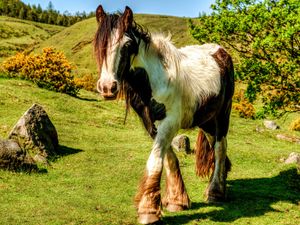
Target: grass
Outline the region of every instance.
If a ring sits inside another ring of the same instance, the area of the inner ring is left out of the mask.
[[[0,171],[0,224],[28,224],[32,225],[43,224],[99,224],[104,225],[118,224],[136,225],[136,211],[133,205],[133,198],[151,148],[152,142],[143,129],[137,117],[132,112],[125,125],[123,124],[124,114],[124,102],[104,102],[94,93],[81,91],[78,99],[62,94],[41,89],[26,81],[0,78],[0,136],[4,139],[22,114],[34,103],[39,103],[44,107],[58,132],[62,154],[42,173],[31,174]],[[291,151],[300,151],[299,145],[277,140],[274,136],[279,132],[300,136],[298,132],[288,132],[286,122],[300,115],[290,114],[287,119],[278,121],[282,128],[280,131],[266,131],[262,133],[255,132],[255,127],[261,125],[262,121],[241,119],[233,112],[228,140],[228,154],[234,166],[228,177],[228,202],[218,205],[207,204],[203,199],[203,193],[207,184],[207,179],[200,179],[195,176],[193,155],[178,154],[185,183],[192,202],[192,209],[178,213],[164,212],[163,224],[186,224],[190,225],[201,224],[300,224],[300,179],[295,165],[286,165],[280,162],[280,157],[287,157]],[[197,130],[184,131],[191,139],[193,146]]]
[[[14,55],[16,52],[25,50],[36,45],[64,29],[64,27],[57,26],[40,23],[3,16],[0,16],[0,62],[2,62],[6,57]]]

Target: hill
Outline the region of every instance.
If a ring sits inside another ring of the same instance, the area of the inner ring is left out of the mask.
[[[97,70],[95,61],[93,57],[92,46],[93,38],[97,28],[96,18],[91,18],[86,20],[79,22],[74,25],[63,30],[40,44],[37,50],[41,51],[41,48],[51,46],[64,51],[64,52],[69,60],[75,63],[78,68],[78,73],[80,77],[86,74],[96,73]],[[144,26],[151,32],[164,32],[167,36],[169,32],[173,35],[172,39],[175,45],[179,47],[190,44],[197,43],[188,32],[187,19],[178,17],[154,15],[147,15],[137,14],[135,17],[136,22]]]
[[[53,35],[63,30],[64,27],[40,23],[3,16],[0,16],[0,62],[2,61],[7,57],[15,54],[16,52],[24,50],[34,46],[44,41]]]
[[[102,101],[95,93],[82,91],[78,98],[38,88],[33,84],[26,81],[0,78],[0,138],[6,138],[13,126],[23,113],[34,103],[39,103],[44,107],[57,130],[62,153],[43,173],[31,174],[0,171],[0,224],[12,225],[17,224],[27,225],[42,224],[99,224],[103,225],[136,224],[136,210],[133,205],[133,198],[144,169],[153,142],[145,133],[138,119],[132,112],[129,116],[126,125],[123,124],[124,114],[124,102]],[[263,121],[241,119],[234,113],[231,118],[228,140],[228,154],[233,164],[228,180],[228,202],[218,205],[207,204],[202,197],[208,180],[197,178],[194,171],[194,156],[178,153],[181,169],[187,190],[192,200],[192,209],[178,213],[164,212],[163,224],[181,225],[204,224],[212,225],[219,224],[233,224],[237,225],[252,224],[300,224],[299,210],[300,194],[300,182],[295,165],[286,165],[279,160],[298,148],[297,144],[276,140],[275,135],[280,132],[288,132],[287,127],[291,117],[278,122],[282,130],[255,132],[255,128]],[[191,140],[191,147],[195,142],[197,129],[186,131]],[[162,188],[166,182],[163,177]]]

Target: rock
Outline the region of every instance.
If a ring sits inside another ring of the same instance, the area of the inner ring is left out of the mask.
[[[54,126],[50,120],[48,116],[43,107],[37,104],[33,104],[31,108],[26,111],[16,124],[12,130],[9,135],[9,139],[13,139],[17,142],[23,151],[27,151],[31,155],[39,155],[35,158],[46,158],[51,155],[55,155],[58,148],[58,137],[57,132]]]
[[[22,150],[18,143],[14,140],[0,140],[0,167],[1,169],[14,170],[24,170],[28,171],[37,170],[37,166],[34,161],[27,153],[25,150]]]
[[[282,140],[283,140],[296,143],[299,144],[300,144],[300,138],[294,137],[295,136],[290,136],[282,134],[277,134],[276,137],[277,139]]]
[[[274,121],[268,120],[264,120],[263,125],[264,123],[264,126],[268,129],[274,130],[279,129],[279,127]]]
[[[264,128],[263,128],[260,126],[256,126],[256,130],[255,128],[256,132],[261,133],[265,131]]]
[[[185,135],[179,135],[175,137],[174,137],[171,144],[172,148],[178,151],[179,152],[184,152],[188,154],[190,154],[191,153],[190,144],[189,138]]]
[[[299,165],[300,165],[300,154],[295,152],[291,152],[293,153],[290,153],[289,157],[284,161],[285,163],[286,164],[290,164],[295,163]]]

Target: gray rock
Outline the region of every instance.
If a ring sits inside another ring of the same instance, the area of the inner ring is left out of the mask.
[[[263,125],[264,123],[264,126],[268,129],[274,130],[279,129],[279,127],[274,121],[268,120],[264,120]]]
[[[58,148],[58,137],[57,132],[54,126],[50,120],[48,116],[43,107],[35,103],[31,108],[26,111],[16,124],[12,130],[9,135],[9,139],[15,140],[19,145],[23,151],[27,151],[31,155],[39,155],[35,158],[39,158],[41,157],[46,158],[51,155],[55,155]]]
[[[28,170],[32,171],[33,170],[37,170],[37,166],[34,161],[27,153],[25,150],[22,150],[18,143],[14,140],[0,140],[0,167],[1,169],[14,170]]]
[[[184,152],[188,154],[190,154],[191,153],[190,142],[189,138],[185,135],[179,135],[175,137],[174,137],[171,144],[172,148],[179,152]]]
[[[300,165],[300,154],[295,152],[291,152],[293,153],[290,153],[289,157],[284,161],[285,163],[286,164],[290,164],[295,163],[299,165]]]

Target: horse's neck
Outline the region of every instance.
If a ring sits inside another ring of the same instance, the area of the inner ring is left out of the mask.
[[[167,39],[162,37],[158,37],[156,38],[152,38],[150,44],[148,48],[145,47],[145,43],[142,41],[139,48],[139,54],[135,58],[133,62],[133,67],[139,67],[143,68],[147,71],[152,89],[153,95],[159,97],[168,94],[166,93],[162,94],[162,92],[166,92],[166,88],[168,87],[171,80],[177,76],[178,61],[180,52],[170,43],[169,43]]]

